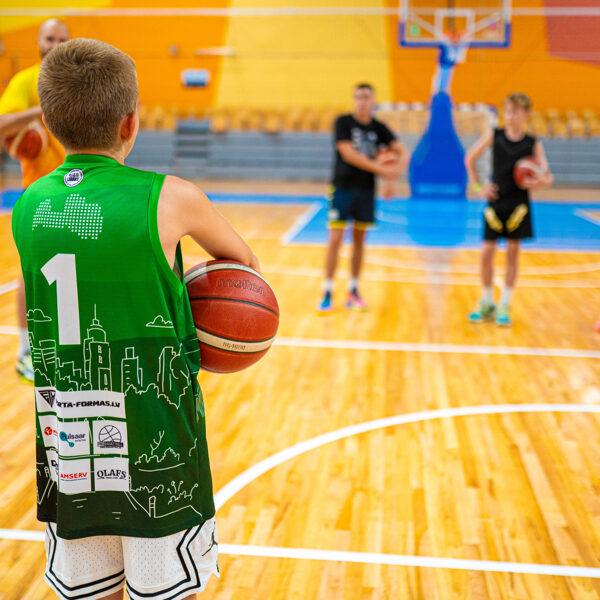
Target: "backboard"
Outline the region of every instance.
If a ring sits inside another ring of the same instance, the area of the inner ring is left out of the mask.
[[[442,45],[455,43],[460,40],[460,44],[469,47],[492,48],[502,48],[510,46],[511,20],[511,0],[399,0],[399,42],[404,47],[438,47]]]

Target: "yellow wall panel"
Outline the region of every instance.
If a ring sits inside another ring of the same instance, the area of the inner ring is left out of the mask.
[[[226,45],[234,49],[236,55],[223,59],[220,86],[217,97],[218,105],[229,106],[274,107],[301,106],[338,107],[349,105],[353,86],[356,82],[364,80],[374,83],[379,99],[390,99],[390,83],[388,63],[388,47],[385,16],[331,15],[309,16],[300,15],[262,17],[230,16]],[[243,8],[250,5],[248,0],[232,0],[231,8]],[[370,2],[372,6],[382,8],[385,2]]]

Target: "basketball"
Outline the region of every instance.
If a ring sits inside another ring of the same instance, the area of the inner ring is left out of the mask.
[[[249,367],[265,355],[273,342],[278,328],[279,318],[279,308],[274,292],[262,275],[241,263],[225,260],[214,260],[194,266],[184,275],[200,347],[202,369],[216,373],[233,373]]]
[[[376,156],[376,160],[381,163],[387,165],[391,165],[397,161],[397,156],[395,152],[389,149],[383,149],[378,152]]]
[[[26,159],[35,159],[40,155],[47,145],[47,135],[42,125],[37,121],[33,121],[21,129],[16,135],[6,139],[6,147],[7,151],[12,158],[17,160]]]
[[[532,177],[536,175],[542,175],[544,171],[539,161],[534,156],[530,156],[519,160],[516,164],[513,171],[513,176],[518,187],[523,189],[524,180],[529,177]]]

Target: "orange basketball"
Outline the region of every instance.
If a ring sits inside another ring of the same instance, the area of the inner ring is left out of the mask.
[[[265,355],[275,338],[279,321],[279,308],[275,294],[265,279],[253,269],[235,261],[215,260],[194,266],[184,275],[200,347],[201,369],[218,373],[232,373],[248,367]]]
[[[397,157],[394,151],[387,149],[383,149],[378,152],[376,158],[377,161],[386,165],[391,165],[397,161]]]
[[[527,177],[532,177],[536,175],[542,175],[544,171],[539,161],[534,156],[531,156],[520,159],[515,166],[513,172],[513,176],[517,186],[523,189],[524,181]]]
[[[8,152],[11,157],[18,160],[25,159],[35,159],[40,155],[47,145],[47,135],[42,125],[37,121],[32,121],[15,135],[6,139],[6,147]]]

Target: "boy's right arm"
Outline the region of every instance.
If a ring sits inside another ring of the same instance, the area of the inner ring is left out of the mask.
[[[24,127],[33,120],[41,118],[41,108],[38,106],[31,106],[27,89],[23,78],[18,75],[13,77],[0,98],[0,139],[15,135]]]
[[[479,181],[476,166],[477,162],[488,148],[492,147],[494,136],[493,130],[489,130],[480,137],[467,152],[465,158],[465,163],[470,183],[479,196],[488,200],[492,201],[497,198],[497,186],[491,183],[483,184]]]
[[[250,248],[212,204],[203,192],[196,186],[189,182],[173,176],[166,176],[159,199],[157,220],[160,240],[166,257],[170,265],[174,264],[177,245],[185,235],[189,235],[212,256],[216,259],[236,260],[256,270],[260,269],[258,261]]]

